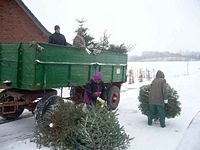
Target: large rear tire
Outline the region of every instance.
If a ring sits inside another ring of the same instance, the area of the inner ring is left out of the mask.
[[[108,108],[113,110],[117,108],[120,100],[120,91],[118,87],[117,86],[113,86],[109,88],[107,92],[108,93],[107,96],[107,100]]]
[[[43,97],[37,104],[35,112],[35,119],[37,124],[41,123],[41,122],[45,121],[45,114],[47,110],[49,110],[53,109],[54,106],[61,100],[62,100],[62,98],[58,96],[54,95],[53,96],[47,97]]]
[[[35,119],[37,124],[41,122],[42,122],[43,118],[43,114],[44,106],[45,101],[49,98],[47,97],[42,97],[37,103],[35,110]]]

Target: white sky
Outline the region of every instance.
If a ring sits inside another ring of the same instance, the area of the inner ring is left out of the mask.
[[[23,0],[23,1],[33,13],[50,32],[54,32],[54,25],[58,24],[61,28],[61,32],[65,35],[68,42],[71,43],[75,35],[74,31],[78,28],[78,24],[75,20],[76,18],[80,19],[84,17],[87,21],[84,26],[89,28],[88,33],[98,41],[102,36],[104,31],[107,30],[107,34],[111,34],[110,43],[119,45],[123,43],[127,45],[132,45],[136,42],[136,48],[132,53],[137,53],[143,51],[170,51],[174,52],[183,51],[200,51],[200,32],[199,28],[200,24],[200,2],[197,0]]]

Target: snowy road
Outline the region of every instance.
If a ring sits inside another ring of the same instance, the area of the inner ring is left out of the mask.
[[[33,133],[32,131],[34,128],[34,120],[33,116],[31,112],[24,112],[22,116],[19,119],[19,120],[9,122],[1,124],[0,127],[0,140],[1,150],[7,150],[11,149],[15,150],[17,148],[15,147],[21,146],[16,144],[17,143],[26,143],[26,139],[29,143],[29,140],[31,137]]]

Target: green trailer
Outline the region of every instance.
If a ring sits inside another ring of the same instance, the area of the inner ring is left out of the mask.
[[[115,109],[118,105],[120,97],[120,93],[119,91],[122,83],[126,82],[127,60],[127,55],[121,53],[109,51],[103,51],[97,54],[89,54],[83,49],[73,47],[69,47],[50,44],[42,43],[0,43],[0,85],[3,90],[0,94],[0,116],[8,119],[20,117],[19,116],[25,108],[31,111],[34,111],[36,104],[35,100],[42,97],[47,96],[56,95],[57,91],[56,88],[71,87],[70,97],[69,98],[77,102],[82,102],[83,100],[84,87],[86,83],[97,71],[101,71],[104,75],[103,80],[107,89],[107,101],[111,108]]]

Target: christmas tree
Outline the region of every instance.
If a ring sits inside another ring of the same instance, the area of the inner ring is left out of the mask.
[[[78,123],[85,114],[82,110],[82,106],[80,105],[76,105],[71,102],[67,102],[61,101],[52,109],[47,110],[44,117],[44,120],[35,127],[34,136],[33,140],[37,145],[40,149],[42,145],[43,146],[49,147],[58,148],[62,150],[68,149],[72,149],[71,147],[73,139],[74,140],[76,140],[76,134],[75,134],[78,129],[77,126]]]
[[[111,35],[108,35],[106,31],[107,30],[105,30],[102,37],[100,38],[100,42],[93,41],[96,39],[89,34],[87,32],[84,37],[86,45],[87,48],[93,52],[93,54],[96,54],[101,52],[102,51],[107,51],[105,50],[112,51],[113,51],[125,54],[129,51],[133,50],[135,48],[135,44],[133,45],[125,46],[125,44],[115,45],[117,44],[110,44],[109,39]],[[86,31],[89,29],[85,27],[84,28],[84,24],[87,20],[83,18],[81,19],[76,19],[76,20],[78,23],[78,28],[75,32],[78,32],[79,27],[80,28],[86,29],[84,30]],[[97,51],[99,52],[96,52]]]
[[[120,126],[117,116],[117,111],[110,111],[106,108],[102,108],[99,106],[89,106],[86,112],[83,112],[83,104],[76,105],[72,102],[68,102],[60,101],[51,109],[47,110],[44,116],[44,120],[35,127],[33,142],[35,142],[39,148],[45,146],[61,150],[75,150],[73,149],[82,150],[98,150],[111,149],[109,150],[116,149],[123,150],[128,148],[131,138],[125,132],[124,128]]]
[[[125,132],[124,128],[120,126],[119,122],[117,118],[117,111],[110,111],[104,108],[93,106],[91,106],[84,119],[83,117],[79,125],[79,131],[77,132],[77,136],[79,140],[76,144],[80,149],[85,150],[111,150],[113,149],[124,150],[128,148],[131,138]]]
[[[168,102],[169,103],[165,104],[165,110],[167,119],[168,118],[173,118],[179,115],[180,115],[181,109],[180,105],[182,104],[178,101],[179,96],[176,90],[173,88],[168,84],[167,83],[168,94],[167,96]],[[139,106],[140,111],[141,109],[142,114],[147,115],[148,109],[148,101],[150,89],[150,85],[145,85],[141,87],[140,88],[138,99],[140,103]]]

